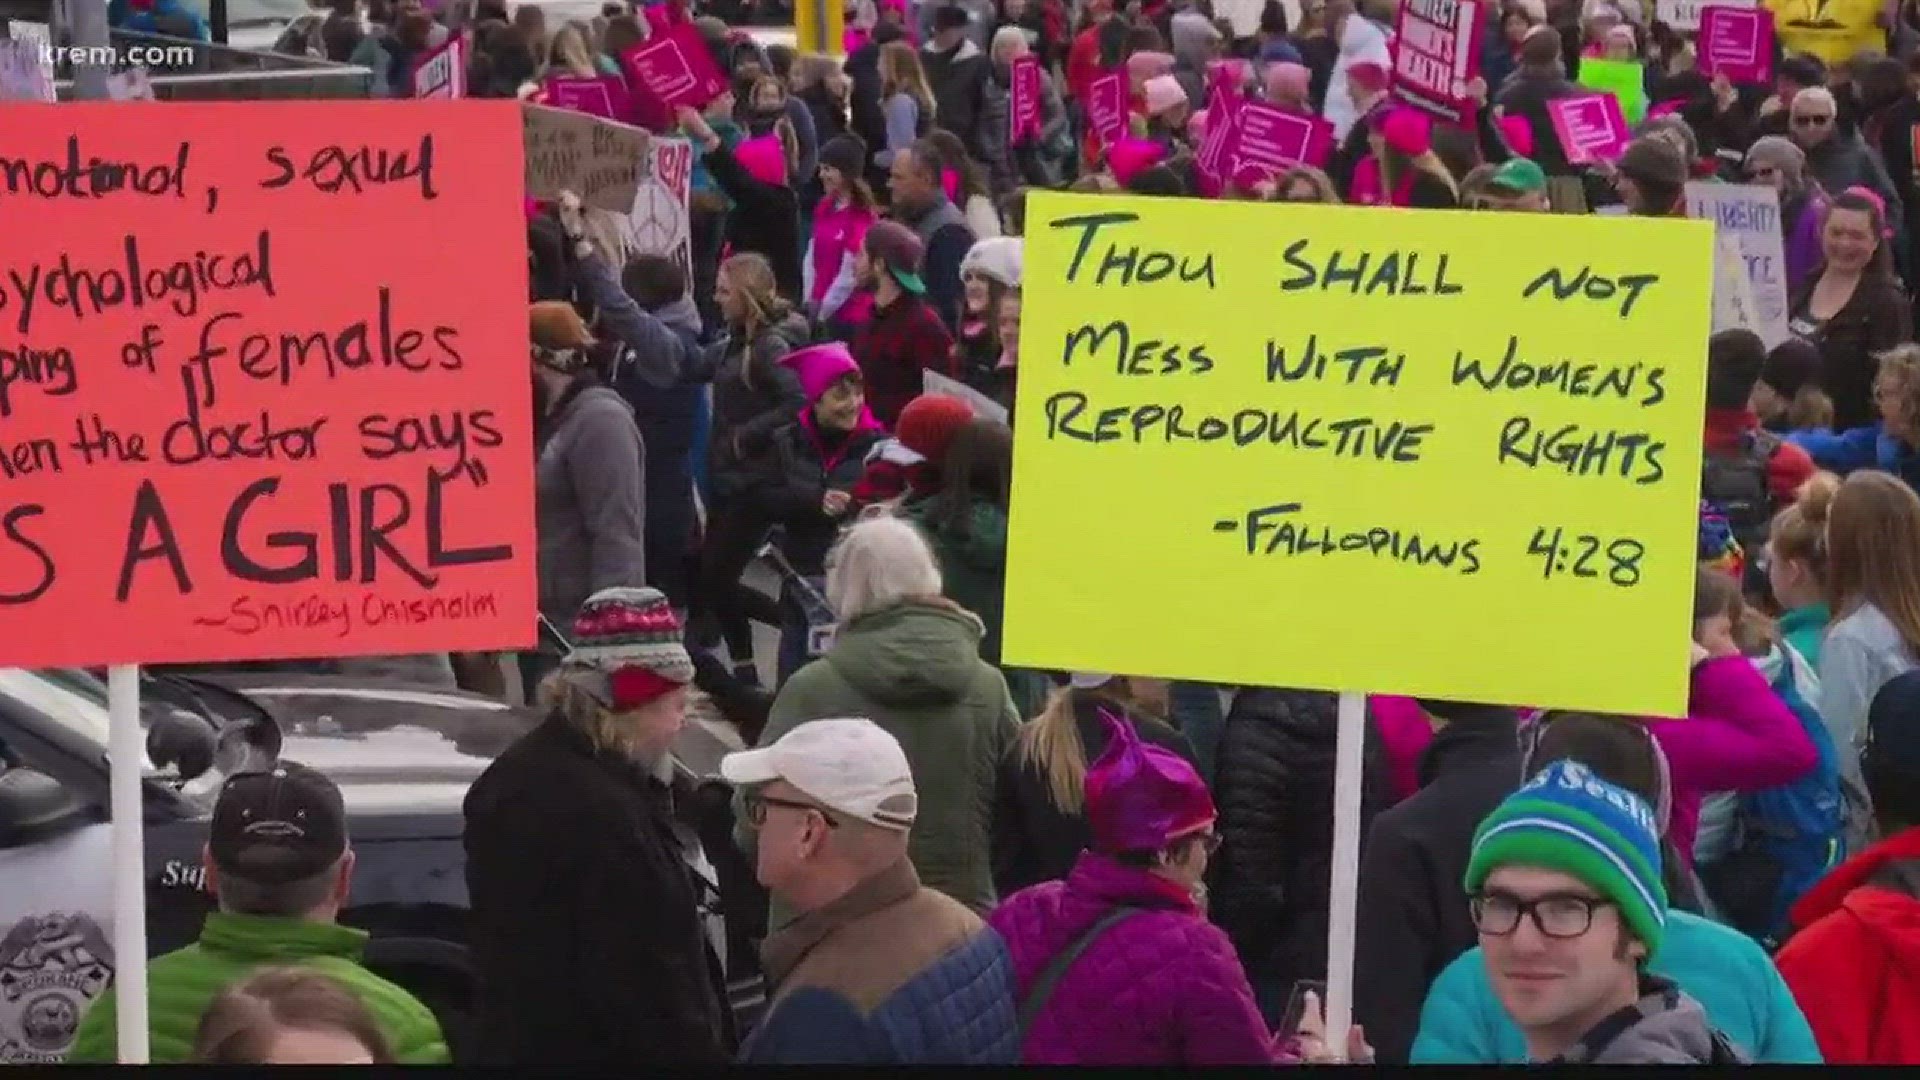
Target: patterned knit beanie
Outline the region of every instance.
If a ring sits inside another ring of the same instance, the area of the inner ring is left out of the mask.
[[[694,665],[682,642],[681,627],[666,597],[655,588],[613,587],[597,591],[582,606],[573,624],[573,649],[563,660],[563,669],[605,706],[618,712],[640,707],[694,680]]]
[[[1496,868],[1513,865],[1555,870],[1576,877],[1616,905],[1626,926],[1653,952],[1658,952],[1664,933],[1668,901],[1661,874],[1661,858],[1654,812],[1639,796],[1602,780],[1577,761],[1563,760],[1551,764],[1502,803],[1481,824],[1474,838],[1465,883],[1468,893],[1477,892]]]

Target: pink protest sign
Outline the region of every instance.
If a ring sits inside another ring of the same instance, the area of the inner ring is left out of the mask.
[[[626,122],[629,115],[629,94],[623,81],[617,76],[586,77],[567,75],[548,75],[543,83],[546,104],[620,122]]]
[[[1710,76],[1723,73],[1733,83],[1771,85],[1774,24],[1773,13],[1763,8],[1750,9],[1716,5],[1702,8],[1698,36],[1698,52],[1701,71]]]
[[[698,30],[688,22],[673,26],[626,51],[620,59],[630,82],[643,87],[666,106],[701,108],[728,89],[726,80],[715,64]]]
[[[1475,109],[1466,87],[1479,73],[1481,50],[1480,36],[1486,23],[1477,0],[1405,0],[1398,10],[1393,51],[1393,92],[1398,98],[1454,124],[1471,125]]]
[[[1043,122],[1044,73],[1037,57],[1027,55],[1017,58],[1011,69],[1009,116],[1009,146],[1023,146],[1040,135]]]
[[[1196,168],[1205,184],[1217,190],[1228,179],[1227,158],[1237,126],[1238,108],[1244,99],[1217,82],[1211,90],[1207,107],[1205,133],[1195,157]]]
[[[1231,177],[1250,167],[1272,173],[1300,164],[1319,166],[1324,164],[1333,148],[1333,129],[1331,123],[1320,117],[1293,113],[1264,102],[1248,100],[1239,103],[1225,156],[1225,174]]]
[[[1127,87],[1124,74],[1117,71],[1098,76],[1089,86],[1087,107],[1089,122],[1101,145],[1109,145],[1126,136],[1128,129],[1128,112]]]
[[[411,73],[414,98],[458,99],[465,97],[465,73],[463,40],[460,34],[451,34],[443,44],[421,55]]]
[[[1630,134],[1618,99],[1610,94],[1592,94],[1549,100],[1547,106],[1552,123],[1570,164],[1581,165],[1614,160],[1625,150]]]

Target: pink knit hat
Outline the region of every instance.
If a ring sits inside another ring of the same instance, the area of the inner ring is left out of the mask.
[[[1122,138],[1114,143],[1107,152],[1108,170],[1123,187],[1137,174],[1161,162],[1165,156],[1165,148],[1153,141],[1131,138]]]
[[[1409,107],[1392,106],[1375,115],[1374,128],[1380,133],[1388,148],[1407,157],[1415,157],[1431,150],[1431,121],[1425,113]]]
[[[1190,140],[1197,145],[1204,142],[1206,134],[1209,115],[1209,109],[1201,109],[1194,112],[1189,116],[1186,127],[1187,134]]]
[[[1085,810],[1095,850],[1108,854],[1158,851],[1175,839],[1207,826],[1217,818],[1217,811],[1205,783],[1186,759],[1171,751],[1141,741],[1132,725],[1103,710],[1101,717],[1109,733],[1109,744],[1087,771],[1084,783]]]
[[[1147,114],[1151,117],[1157,117],[1170,110],[1189,103],[1186,93],[1176,78],[1171,75],[1160,75],[1147,80],[1143,88]]]
[[[843,342],[828,342],[793,351],[781,359],[780,363],[794,371],[809,405],[815,402],[837,381],[850,373],[858,374],[860,369]]]
[[[785,150],[777,136],[769,134],[739,142],[733,149],[734,157],[751,177],[765,184],[783,186],[787,183]]]
[[[1312,71],[1302,64],[1287,62],[1276,62],[1268,66],[1265,72],[1264,81],[1267,96],[1270,101],[1305,99],[1309,93]]]
[[[1149,51],[1140,51],[1127,58],[1126,65],[1130,79],[1134,82],[1143,84],[1148,80],[1158,76],[1171,74],[1176,64],[1175,57],[1169,53]]]

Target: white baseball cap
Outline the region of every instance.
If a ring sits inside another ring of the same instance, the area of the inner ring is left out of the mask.
[[[727,755],[720,763],[721,776],[734,785],[755,785],[782,779],[826,808],[879,827],[903,831],[910,830],[917,812],[917,795],[908,761],[897,739],[873,722],[865,719],[823,719],[804,722],[769,746]]]

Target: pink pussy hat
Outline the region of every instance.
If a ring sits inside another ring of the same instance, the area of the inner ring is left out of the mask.
[[[746,172],[755,179],[765,184],[780,186],[787,182],[785,151],[777,136],[770,134],[742,141],[733,148],[733,155]]]
[[[1084,785],[1086,814],[1096,851],[1106,854],[1158,851],[1175,839],[1207,826],[1218,817],[1207,787],[1190,763],[1172,751],[1141,742],[1132,725],[1103,710],[1101,717],[1109,732],[1109,744],[1087,771]]]
[[[1153,141],[1133,138],[1124,138],[1115,142],[1107,154],[1108,167],[1117,181],[1124,187],[1137,174],[1161,162],[1165,156],[1165,148]]]
[[[857,374],[860,369],[844,343],[830,342],[793,351],[780,359],[780,363],[794,371],[808,404],[814,403],[838,380],[851,373]]]

